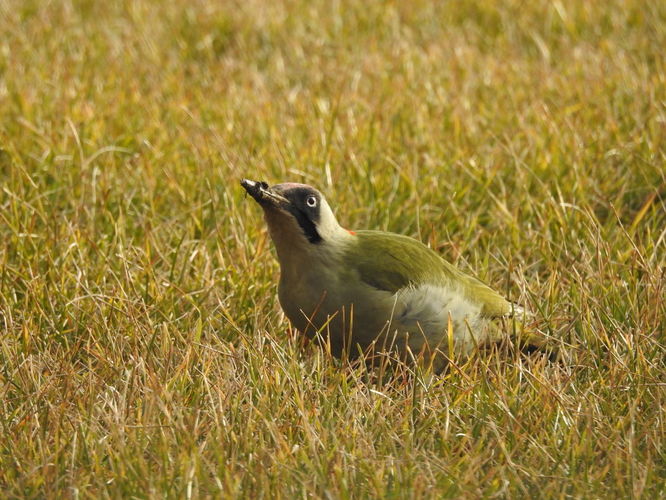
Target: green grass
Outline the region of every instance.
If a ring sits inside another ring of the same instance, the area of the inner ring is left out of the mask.
[[[666,3],[655,1],[528,2],[508,1],[438,2],[291,1],[193,2],[0,0],[0,494],[4,497],[330,497],[334,498],[487,497],[665,498],[666,494]],[[313,183],[325,193],[346,227],[384,229],[419,237],[457,264],[536,312],[539,322],[565,347],[563,364],[501,352],[479,356],[435,381],[416,375],[373,384],[363,369],[344,366],[311,346],[303,346],[280,312],[276,297],[278,267],[257,205],[245,198],[237,181],[245,176],[275,182],[287,180]]]

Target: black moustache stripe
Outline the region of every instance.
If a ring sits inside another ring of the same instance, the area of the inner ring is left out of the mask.
[[[322,239],[316,228],[315,224],[311,221],[305,213],[295,207],[291,206],[289,210],[296,220],[303,231],[304,234],[310,243],[316,244],[322,241]]]

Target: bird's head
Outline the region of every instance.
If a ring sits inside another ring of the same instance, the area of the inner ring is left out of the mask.
[[[324,196],[316,189],[308,185],[296,183],[284,183],[271,186],[264,182],[242,179],[241,184],[247,192],[263,209],[270,233],[279,253],[283,250],[310,249],[314,246],[324,246],[333,245],[337,242],[349,236],[349,232],[341,228]]]

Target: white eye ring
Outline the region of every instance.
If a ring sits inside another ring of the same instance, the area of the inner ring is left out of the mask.
[[[317,200],[315,196],[310,196],[306,199],[306,203],[308,207],[314,208],[317,204]]]

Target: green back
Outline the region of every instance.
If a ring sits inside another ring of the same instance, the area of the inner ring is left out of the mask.
[[[378,289],[394,293],[405,287],[412,285],[429,284],[458,288],[464,293],[467,298],[481,305],[483,315],[490,317],[503,316],[511,312],[511,305],[499,294],[475,278],[465,274],[442,258],[435,252],[417,240],[406,236],[378,231],[357,231],[357,245],[351,245],[345,255],[346,264],[356,269],[362,281]]]

